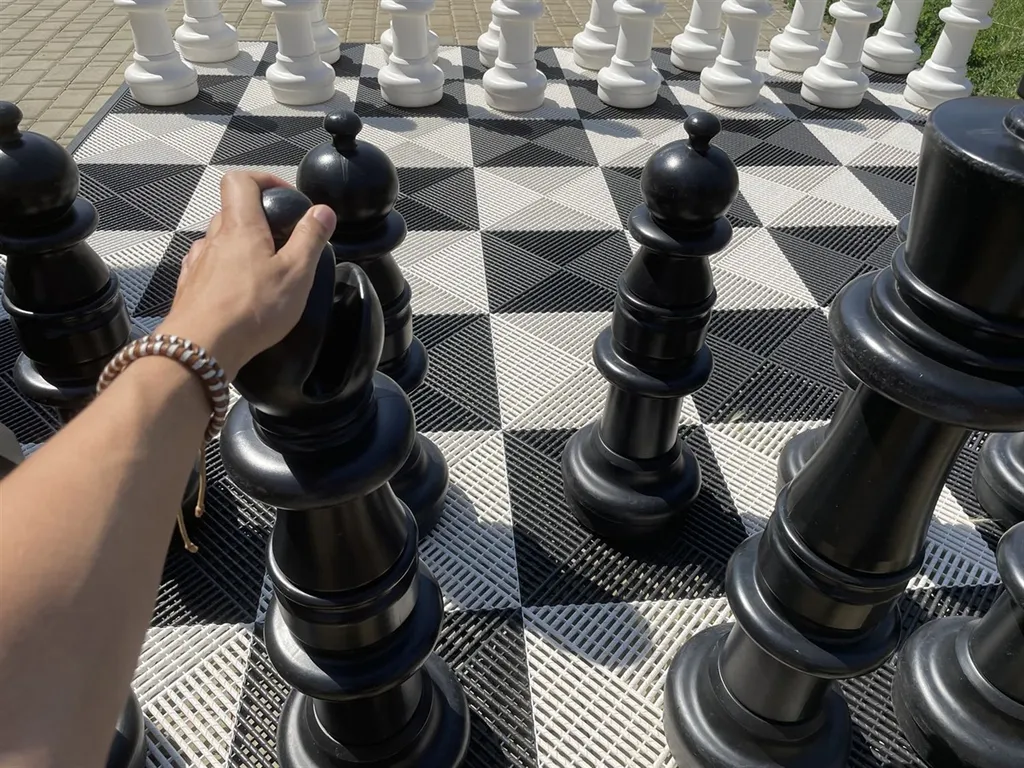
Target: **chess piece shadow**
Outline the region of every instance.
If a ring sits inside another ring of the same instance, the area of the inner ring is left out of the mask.
[[[459,577],[477,575],[487,554],[474,551],[474,543],[496,541],[530,554],[529,569],[551,574],[570,591],[587,595],[586,604],[607,606],[609,618],[600,617],[601,610],[593,610],[595,631],[599,631],[610,622],[614,623],[616,640],[614,649],[598,643],[581,643],[552,636],[549,642],[567,652],[607,669],[628,667],[641,662],[653,649],[648,622],[634,607],[580,571],[566,572],[566,563],[554,560],[532,534],[522,528],[515,529],[504,523],[482,521],[474,502],[460,485],[452,483],[449,488],[441,523],[421,545],[423,558],[438,578],[447,601],[461,610],[479,610],[490,606],[482,606],[478,600],[460,601],[460,585],[470,580]],[[520,596],[523,606],[544,611],[545,602],[532,603]],[[533,623],[533,632],[547,634],[541,625]],[[579,615],[587,614],[588,608],[579,608]],[[559,609],[553,604],[550,612],[557,613]],[[505,602],[497,608],[509,607]],[[453,566],[452,558],[459,560]],[[573,581],[586,582],[572,585]]]

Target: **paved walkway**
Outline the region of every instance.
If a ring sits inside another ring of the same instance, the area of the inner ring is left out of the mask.
[[[66,144],[121,84],[134,47],[126,14],[107,0],[3,0],[0,4],[0,100],[17,102],[27,118],[22,126],[51,136]],[[490,19],[490,0],[438,0],[429,22],[444,44],[473,44]],[[326,0],[326,18],[347,42],[367,42],[378,39],[388,23],[388,16],[379,12],[376,0]],[[589,17],[590,0],[545,0],[545,14],[536,27],[537,44],[544,46],[567,46]],[[275,39],[272,17],[257,0],[221,0],[222,12],[244,40]],[[692,0],[666,0],[666,11],[655,27],[655,46],[667,46],[686,24]],[[772,0],[776,10],[762,27],[761,48],[788,21],[788,13],[780,0]],[[184,10],[181,0],[174,0],[167,14],[172,29],[179,24]]]

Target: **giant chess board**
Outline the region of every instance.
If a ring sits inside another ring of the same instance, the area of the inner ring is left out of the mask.
[[[728,558],[740,541],[763,527],[773,507],[776,457],[791,434],[827,421],[841,391],[825,324],[829,303],[848,279],[886,265],[896,244],[896,222],[910,209],[924,115],[903,101],[901,79],[877,75],[861,107],[843,112],[813,107],[800,98],[798,81],[761,63],[769,78],[757,105],[740,111],[710,107],[698,97],[698,76],[674,70],[664,50],[654,56],[666,79],[656,105],[640,111],[615,110],[598,101],[594,76],[575,67],[570,50],[539,49],[537,59],[548,78],[547,101],[539,111],[511,117],[486,108],[477,53],[473,48],[441,48],[440,62],[448,77],[442,102],[419,112],[384,105],[375,78],[385,58],[377,46],[343,45],[334,102],[300,110],[275,104],[264,76],[277,46],[252,42],[228,65],[200,66],[200,97],[168,110],[141,107],[122,89],[74,143],[84,196],[97,205],[101,224],[89,243],[118,271],[134,321],[151,330],[169,307],[182,258],[219,206],[219,177],[232,168],[260,168],[292,181],[303,153],[327,138],[320,127],[326,110],[352,107],[363,119],[363,138],[385,149],[398,168],[402,195],[397,205],[411,231],[395,255],[412,287],[415,331],[429,351],[430,375],[412,398],[418,425],[446,454],[453,482],[443,520],[421,549],[446,594],[447,617],[439,652],[453,665],[470,698],[473,715],[468,767],[665,768],[675,765],[662,732],[663,680],[674,650],[701,628],[731,619],[722,584]],[[730,213],[735,238],[712,262],[719,296],[709,334],[716,368],[708,386],[686,400],[680,430],[702,464],[704,489],[680,533],[642,560],[623,555],[586,533],[568,513],[562,497],[559,456],[567,437],[600,414],[606,387],[591,361],[591,343],[610,317],[616,280],[635,246],[626,230],[627,217],[638,203],[640,170],[655,148],[683,136],[682,119],[696,108],[715,111],[725,127],[716,140],[740,168],[740,194]],[[225,478],[216,444],[207,454],[212,485],[206,517],[188,522],[201,551],[192,556],[173,544],[134,685],[146,715],[150,766],[274,766],[276,721],[287,690],[270,665],[260,636],[269,593],[263,557],[273,513],[248,500]],[[936,507],[925,567],[901,603],[907,630],[937,615],[982,612],[999,588],[993,549],[1002,530],[979,509],[969,486],[980,436],[973,436]],[[891,665],[843,686],[855,721],[852,768],[921,766],[899,734],[890,706]],[[9,373],[18,351],[8,320],[0,314],[0,416],[29,451],[53,433],[56,417],[19,396]]]

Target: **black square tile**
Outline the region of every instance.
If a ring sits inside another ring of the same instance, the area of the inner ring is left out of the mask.
[[[186,231],[175,232],[150,281],[143,295],[136,306],[134,314],[140,317],[163,317],[169,310],[175,294],[182,261],[194,242],[205,236],[204,232]]]

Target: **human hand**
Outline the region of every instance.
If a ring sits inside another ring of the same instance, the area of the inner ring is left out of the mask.
[[[158,332],[174,334],[204,347],[219,362],[230,382],[249,359],[283,339],[299,320],[309,295],[318,258],[335,226],[336,216],[330,208],[319,204],[306,213],[283,248],[276,252],[262,207],[261,190],[289,184],[276,177],[261,173],[229,172],[221,181],[222,210],[212,220],[205,237],[195,242],[183,261],[176,293],[170,312]]]

